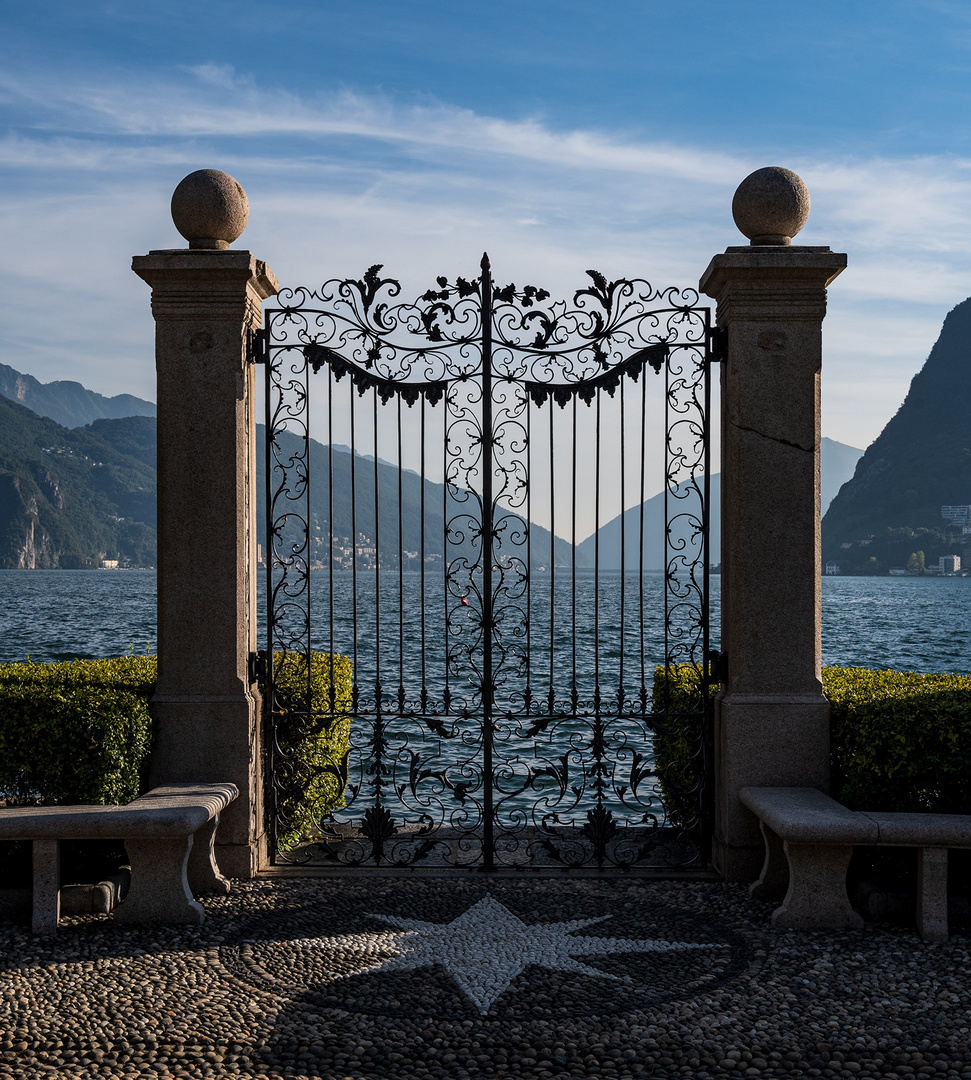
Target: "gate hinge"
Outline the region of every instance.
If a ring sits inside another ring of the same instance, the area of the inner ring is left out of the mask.
[[[261,650],[249,654],[249,675],[250,683],[258,683],[265,680],[267,673],[267,654],[265,650]]]
[[[728,653],[716,649],[709,649],[706,657],[707,677],[709,683],[713,682],[726,683],[728,675]]]
[[[709,363],[721,363],[727,359],[728,351],[728,327],[713,327],[710,329],[709,348]]]
[[[266,358],[267,332],[265,328],[255,330],[250,330],[248,334],[247,345],[247,362],[253,364],[265,364]]]

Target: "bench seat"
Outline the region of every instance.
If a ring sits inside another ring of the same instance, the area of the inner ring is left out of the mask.
[[[35,933],[54,933],[59,916],[60,841],[78,839],[112,839],[124,841],[132,872],[128,895],[115,911],[114,920],[122,924],[204,923],[204,910],[193,896],[229,892],[230,884],[220,873],[214,857],[214,840],[220,812],[238,796],[238,789],[230,783],[162,785],[124,806],[33,806],[0,808],[0,839],[31,840],[33,847],[33,879],[32,928]]]
[[[947,857],[949,848],[971,848],[971,815],[851,811],[815,788],[747,787],[740,791],[741,802],[759,818],[766,853],[761,876],[749,889],[754,897],[783,900],[772,916],[773,925],[782,928],[861,928],[864,920],[851,906],[846,887],[846,876],[854,845],[916,847],[918,851],[918,930],[924,941],[945,942],[948,938],[947,905]]]

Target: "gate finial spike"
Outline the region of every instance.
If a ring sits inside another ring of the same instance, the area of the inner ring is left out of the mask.
[[[484,271],[488,271],[491,267],[489,257],[487,253],[483,253],[483,255],[480,264],[480,268]]]

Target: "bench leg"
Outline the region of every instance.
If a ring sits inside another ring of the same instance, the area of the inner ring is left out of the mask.
[[[230,882],[219,871],[214,852],[215,838],[219,818],[217,814],[213,820],[194,834],[192,846],[190,851],[187,871],[189,886],[193,895],[228,894],[231,888]]]
[[[126,840],[125,844],[131,867],[131,884],[125,901],[115,910],[114,920],[122,924],[185,924],[202,925],[205,920],[204,907],[193,899],[187,880],[187,866],[193,837]]]
[[[788,865],[782,839],[764,823],[759,821],[765,845],[765,859],[760,878],[749,886],[749,894],[757,899],[770,900],[783,898],[787,890],[789,879]]]
[[[917,925],[920,936],[924,941],[946,943],[948,939],[947,882],[948,849],[928,847],[919,849],[918,872]]]
[[[56,933],[60,912],[60,843],[59,839],[47,840],[35,839],[32,843],[33,890],[32,897],[32,933],[42,935]]]
[[[853,849],[853,845],[809,844],[796,844],[785,840],[784,848],[789,868],[789,887],[782,905],[772,914],[772,926],[784,929],[858,929],[863,927],[863,919],[851,906],[846,887],[846,875]]]

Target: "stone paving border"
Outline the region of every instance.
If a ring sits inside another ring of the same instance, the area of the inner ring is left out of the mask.
[[[910,928],[879,926],[840,933],[775,931],[767,924],[771,906],[752,901],[741,885],[636,879],[468,877],[277,879],[238,883],[228,897],[205,900],[208,919],[204,927],[122,928],[97,915],[66,919],[56,938],[38,939],[11,922],[0,923],[0,1077],[263,1077],[332,1080],[605,1077],[971,1076],[971,936],[959,927],[948,945],[925,945]],[[518,952],[533,960],[517,974]]]

